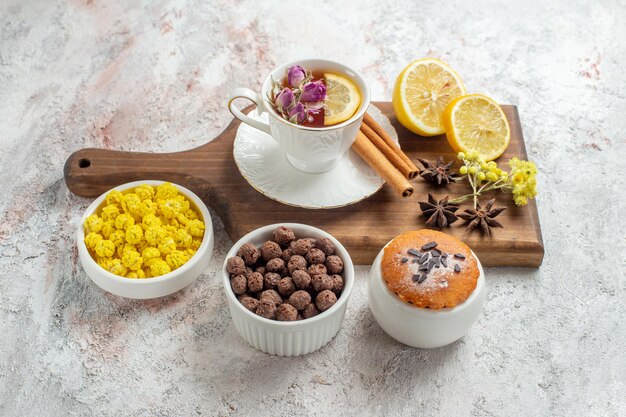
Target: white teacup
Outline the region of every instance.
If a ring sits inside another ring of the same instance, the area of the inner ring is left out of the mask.
[[[271,135],[284,151],[288,160],[293,167],[301,171],[309,173],[319,173],[327,171],[333,168],[347,151],[355,140],[361,124],[363,116],[370,103],[370,90],[361,75],[345,65],[332,61],[320,59],[307,59],[282,65],[273,70],[264,81],[260,95],[247,88],[236,88],[231,95],[228,106],[232,114],[241,121],[251,126]],[[294,65],[300,65],[307,71],[323,70],[347,76],[355,82],[361,93],[361,103],[354,115],[346,121],[336,125],[318,128],[296,125],[282,118],[274,109],[269,99],[268,94],[272,86],[272,80],[282,80],[286,75],[287,69]],[[249,117],[233,105],[236,98],[245,98],[251,100],[257,107],[258,113],[267,112],[269,116],[269,124]]]

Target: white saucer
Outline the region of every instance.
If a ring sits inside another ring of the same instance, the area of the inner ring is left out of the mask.
[[[384,185],[384,181],[357,154],[350,150],[344,155],[338,165],[331,170],[320,174],[311,174],[297,170],[288,162],[284,153],[271,136],[241,122],[234,140],[234,159],[243,177],[259,192],[272,199],[288,205],[306,208],[334,208],[357,203],[374,194]],[[368,112],[384,129],[397,144],[398,142],[397,133],[386,116],[374,105],[370,105]],[[267,122],[267,114],[260,115],[255,110],[248,115]]]

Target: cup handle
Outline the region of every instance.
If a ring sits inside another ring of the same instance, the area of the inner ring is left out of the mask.
[[[234,100],[238,98],[244,98],[250,100],[256,105],[259,112],[264,112],[264,106],[262,101],[258,94],[247,88],[239,87],[232,92],[228,103],[228,107],[233,116],[245,123],[259,130],[271,135],[269,124],[252,118],[245,114],[240,110],[234,106]]]

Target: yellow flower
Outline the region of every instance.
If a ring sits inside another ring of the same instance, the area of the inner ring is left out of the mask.
[[[459,171],[461,173],[459,174],[466,175],[468,173],[468,169],[467,166],[462,166]]]
[[[189,234],[195,237],[202,237],[204,233],[205,227],[204,223],[202,221],[198,220],[190,220],[186,226],[186,230],[187,230]]]
[[[127,242],[133,244],[139,244],[141,241],[143,237],[143,229],[138,225],[134,225],[127,230],[125,236]]]
[[[129,251],[137,251],[136,246],[128,243],[124,243],[124,244],[117,247],[117,251],[116,252],[118,257],[122,258],[123,254]]]
[[[199,215],[198,214],[195,210],[190,209],[185,213],[185,217],[189,220],[194,220],[199,219]]]
[[[158,248],[161,253],[166,255],[170,253],[175,250],[176,250],[176,244],[174,240],[170,237],[168,236],[163,238],[159,241]]]
[[[119,208],[115,205],[107,205],[102,209],[101,214],[102,219],[106,221],[111,220],[115,220],[120,213],[120,212]]]
[[[119,259],[115,258],[107,262],[107,266],[104,268],[115,275],[124,276],[125,276],[127,272],[127,267],[123,265],[122,261]]]
[[[107,205],[121,205],[121,202],[123,195],[120,191],[114,190],[110,192],[106,196],[105,200]]]
[[[132,193],[128,193],[123,196],[121,204],[123,210],[126,213],[139,216],[141,211],[142,203],[140,199],[136,194]]]
[[[166,182],[156,187],[156,194],[155,196],[156,200],[163,200],[176,197],[178,194],[177,188],[170,183]]]
[[[152,259],[159,258],[160,258],[161,254],[158,248],[154,247],[146,247],[142,252],[142,256],[143,258],[146,262]]]
[[[533,198],[537,195],[536,184],[536,177],[537,169],[535,164],[529,161],[524,161],[517,158],[512,158],[509,162],[511,169],[510,175],[512,186],[513,198],[517,206],[522,206],[527,204],[529,199]]]
[[[134,218],[130,215],[125,213],[118,215],[115,221],[115,227],[119,230],[126,230],[131,227],[135,224]]]
[[[477,179],[480,181],[484,181],[486,177],[486,174],[483,172],[479,172],[477,176]]]
[[[153,215],[157,213],[157,205],[151,200],[143,200],[140,205],[138,209],[138,214],[140,217],[152,214]]]
[[[114,220],[109,220],[104,222],[101,231],[102,236],[106,239],[108,239],[112,233],[116,230]]]
[[[190,249],[197,251],[201,245],[202,241],[202,239],[192,239],[192,241],[190,245]]]
[[[136,271],[140,269],[142,265],[143,261],[142,257],[140,255],[137,251],[131,250],[133,251],[128,251],[124,253],[121,258],[124,266],[131,270]]]
[[[488,172],[486,175],[486,179],[491,182],[496,182],[498,179],[498,174],[497,176],[495,172]]]
[[[115,247],[114,243],[110,240],[101,240],[96,243],[95,250],[96,254],[100,257],[107,258],[112,256],[115,252]]]
[[[173,199],[159,200],[159,208],[162,215],[168,219],[175,218],[178,214],[182,212],[183,208],[183,204],[180,200],[171,198]]]
[[[150,264],[150,272],[151,276],[160,276],[168,273],[171,272],[171,269],[167,262],[161,259],[156,260]]]
[[[126,274],[126,278],[141,279],[147,278],[146,277],[144,270],[140,269],[139,269],[135,271],[130,271]]]
[[[190,246],[192,242],[192,236],[184,229],[179,229],[174,232],[174,233],[172,237],[179,248],[185,248]]]
[[[153,226],[154,227],[160,227],[161,225],[161,221],[156,215],[152,214],[148,214],[143,217],[142,222],[143,227],[144,225],[144,230],[145,230],[149,227]]]
[[[187,247],[186,252],[189,256],[191,258],[196,252],[196,250],[189,248],[188,249]]]
[[[466,156],[464,152],[460,152],[457,154],[457,158],[460,160],[464,160]]]
[[[158,226],[151,226],[146,229],[145,236],[147,243],[155,247],[163,237],[167,235],[167,233],[162,227]]]
[[[103,221],[98,215],[94,214],[92,214],[85,219],[84,227],[86,232],[93,232],[97,233],[101,231],[104,222]]]
[[[166,255],[166,261],[172,270],[174,270],[178,268],[184,264],[189,260],[189,255],[185,252],[179,250],[175,250]]]
[[[93,250],[91,251],[95,250],[96,245],[99,241],[103,240],[103,236],[94,232],[89,232],[85,237],[84,241],[88,249]]]
[[[134,193],[143,201],[144,200],[150,200],[154,197],[155,193],[154,189],[151,185],[144,184],[134,189]]]
[[[472,175],[476,174],[477,171],[475,167],[474,166],[470,166],[472,167],[469,167],[468,172],[471,176]]]
[[[109,236],[109,240],[113,242],[116,248],[124,245],[126,243],[125,240],[125,232],[121,230],[116,230]]]

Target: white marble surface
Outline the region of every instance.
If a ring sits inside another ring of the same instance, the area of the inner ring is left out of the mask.
[[[0,10],[0,416],[311,415],[486,416],[622,416],[626,414],[626,262],[626,242],[624,158],[626,154],[626,46],[626,2],[531,1],[419,2],[390,0],[361,2],[203,1],[168,0],[143,3],[95,0],[2,0]],[[365,266],[358,267],[357,283],[342,330],[335,340],[314,355],[288,359],[267,356],[248,347],[233,330],[216,273],[231,243],[217,218],[215,259],[196,284],[166,299],[144,302],[124,300],[104,293],[88,280],[77,261],[73,235],[76,219],[91,200],[70,195],[62,179],[63,162],[72,151],[89,146],[145,151],[176,150],[197,146],[218,134],[231,119],[224,100],[234,86],[257,86],[274,64],[315,54],[342,61],[364,72],[376,100],[389,99],[394,77],[410,59],[426,56],[442,57],[460,72],[470,91],[486,92],[501,102],[518,104],[530,157],[540,166],[538,206],[547,253],[541,269],[488,268],[489,295],[483,315],[465,339],[439,350],[413,350],[389,339],[373,320],[366,303]]]

